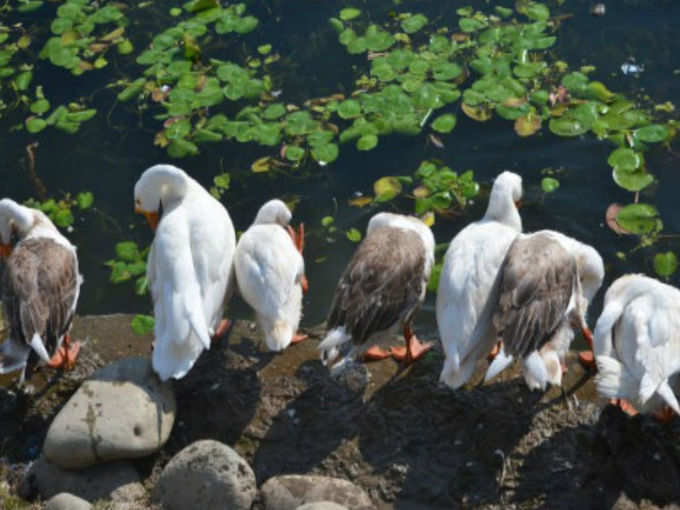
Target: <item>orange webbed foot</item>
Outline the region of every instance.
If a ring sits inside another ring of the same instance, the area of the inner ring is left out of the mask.
[[[291,341],[291,345],[299,343],[309,338],[309,335],[301,333],[300,334],[299,332],[294,334]]]
[[[593,352],[592,351],[582,351],[578,353],[578,359],[582,366],[588,369],[596,369],[596,365]]]
[[[495,345],[487,356],[487,360],[489,363],[493,362],[493,361],[500,351],[502,346],[502,341],[499,340]]]
[[[61,368],[65,370],[71,370],[74,368],[76,359],[80,349],[80,342],[71,342],[70,336],[66,335],[62,344],[46,365],[52,368]]]
[[[433,344],[429,342],[425,343],[420,342],[415,335],[412,335],[406,347],[391,347],[390,350],[391,354],[396,360],[403,361],[408,365],[424,356],[433,346]]]
[[[674,419],[676,415],[674,411],[668,406],[664,406],[661,410],[657,411],[653,414],[654,418],[660,422],[660,423],[665,424],[670,423]]]
[[[639,413],[631,403],[624,399],[611,399],[610,404],[618,407],[626,414],[630,416],[635,416]]]
[[[372,346],[364,352],[361,356],[361,361],[365,362],[378,361],[391,357],[391,353],[381,348],[376,346]]]

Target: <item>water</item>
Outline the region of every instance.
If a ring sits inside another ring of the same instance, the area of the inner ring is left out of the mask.
[[[298,173],[252,174],[249,169],[253,160],[276,151],[253,144],[224,143],[201,146],[201,155],[174,162],[207,186],[220,171],[231,172],[232,186],[223,198],[238,231],[247,228],[261,203],[272,197],[299,195],[301,200],[294,214],[294,222],[305,221],[308,233],[305,257],[311,290],[305,298],[303,324],[314,324],[324,319],[338,278],[356,245],[345,239],[343,231],[356,226],[362,233],[375,208],[359,209],[346,205],[356,192],[371,193],[373,181],[384,175],[411,174],[422,160],[436,157],[459,172],[471,167],[486,190],[494,175],[507,168],[522,174],[530,204],[521,211],[526,229],[555,228],[595,246],[605,259],[608,282],[628,271],[653,273],[651,258],[658,249],[678,249],[677,240],[666,240],[653,250],[638,250],[624,262],[615,256],[618,251],[629,252],[636,244],[636,238],[618,236],[604,226],[604,210],[612,202],[630,203],[632,195],[615,186],[606,159],[613,146],[589,136],[577,139],[557,138],[544,129],[540,135],[524,139],[517,137],[508,121],[496,120],[481,124],[466,118],[456,102],[450,109],[458,114],[458,124],[452,134],[442,137],[447,147],[441,150],[426,142],[425,137],[384,136],[375,150],[359,154],[350,144],[342,147],[340,159],[324,169],[311,165]],[[109,54],[111,65],[107,70],[76,77],[41,60],[33,83],[43,83],[54,105],[82,96],[90,97],[100,113],[72,136],[52,129],[35,136],[9,129],[23,117],[11,114],[0,120],[0,194],[21,201],[35,194],[24,165],[26,143],[39,140],[36,169],[51,195],[91,189],[95,196],[96,211],[82,216],[69,236],[78,247],[84,279],[78,313],[151,312],[150,298],[134,296],[132,284],[113,285],[108,282],[109,270],[102,263],[113,256],[115,242],[132,239],[146,246],[153,237],[141,217],[133,215],[132,192],[135,181],[146,167],[171,159],[152,142],[158,124],[149,116],[139,116],[128,106],[115,103],[115,90],[105,88],[112,75],[137,77],[138,67],[119,66],[117,56]],[[592,78],[601,80],[611,89],[632,96],[647,94],[657,103],[669,100],[680,105],[679,60],[680,3],[671,1],[610,2],[605,17],[590,16],[591,1],[571,0],[555,11],[574,14],[561,27],[554,53],[574,67],[584,63],[598,66]],[[281,55],[283,99],[291,103],[353,89],[354,66],[364,66],[364,58],[347,55],[327,21],[344,3],[336,2],[300,2],[292,9],[288,2],[252,2],[248,9],[262,21],[259,29],[244,38],[250,48],[268,41]],[[662,184],[644,192],[641,199],[660,208],[666,232],[679,232],[680,216],[675,203],[678,157],[660,147],[646,154],[648,168]],[[401,7],[385,1],[362,4],[377,22],[391,9],[423,12],[438,25],[453,25],[458,19],[448,1],[403,1]],[[164,12],[134,17],[128,30],[139,53],[153,34],[177,22]],[[487,196],[483,193],[465,215],[451,220],[439,219],[433,229],[438,243],[448,242],[460,229],[483,213]],[[430,294],[416,323],[425,336],[435,334],[434,296]],[[561,186],[557,192],[544,198],[539,189],[542,168],[558,169]],[[241,61],[243,44],[230,38],[221,58]],[[333,215],[339,231],[330,243],[319,221],[326,215]],[[633,58],[646,69],[638,76],[623,75],[619,66]],[[249,317],[251,312],[240,300],[232,301],[230,317]],[[50,8],[22,18],[30,24],[51,19]],[[384,207],[403,212],[411,211],[412,203],[404,198]],[[489,10],[495,3],[512,6],[512,2],[476,2],[465,3]],[[601,306],[601,292],[592,311],[595,317]]]

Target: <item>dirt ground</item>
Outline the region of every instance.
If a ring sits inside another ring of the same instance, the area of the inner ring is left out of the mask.
[[[364,488],[380,510],[469,509],[649,509],[680,504],[680,419],[663,426],[646,417],[629,418],[595,397],[592,380],[571,356],[565,385],[566,400],[558,388],[544,394],[528,391],[514,369],[492,383],[481,386],[483,362],[471,385],[454,393],[437,384],[443,356],[436,350],[405,371],[392,359],[366,365],[337,382],[319,362],[316,348],[321,329],[309,331],[312,338],[279,354],[267,353],[253,324],[239,320],[227,337],[203,356],[188,376],[175,384],[178,412],[171,438],[159,454],[134,463],[149,488],[168,460],[183,447],[197,439],[212,438],[233,446],[252,465],[259,485],[274,475],[311,473],[345,478]],[[60,375],[46,369],[32,378],[33,394],[25,397],[9,388],[0,388],[0,453],[5,467],[0,472],[6,485],[15,490],[23,466],[38,456],[49,422],[82,380],[96,368],[124,356],[148,354],[151,340],[131,334],[128,315],[78,318],[73,334],[84,341],[76,371]],[[257,500],[254,509],[264,508]]]

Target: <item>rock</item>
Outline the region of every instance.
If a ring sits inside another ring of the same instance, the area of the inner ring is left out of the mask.
[[[170,383],[162,383],[155,374],[148,359],[137,357],[122,359],[95,372],[90,379],[84,382],[57,415],[49,428],[44,445],[44,453],[49,461],[69,469],[86,467],[104,461],[142,457],[159,450],[167,440],[174,422],[176,403]]]
[[[90,510],[93,506],[87,501],[68,493],[60,493],[53,497],[46,503],[45,510]]]
[[[308,503],[298,507],[296,510],[348,510],[347,507],[332,502],[326,501]]]
[[[312,475],[283,475],[269,479],[261,488],[261,493],[267,510],[295,510],[303,504],[329,501],[355,510],[372,510],[374,507],[368,495],[360,488],[346,480],[328,477]]]
[[[164,468],[153,490],[153,500],[160,502],[165,510],[201,509],[206,510],[227,508],[231,510],[249,510],[256,495],[256,483],[255,476],[250,466],[229,446],[214,440],[202,440],[191,444],[176,454]]]
[[[101,499],[109,499],[119,501],[134,501],[144,497],[146,492],[140,481],[138,474],[130,462],[119,461],[75,471],[67,470],[49,462],[42,456],[29,467],[24,483],[24,491],[32,492],[27,487],[34,487],[44,500],[52,497],[60,493],[66,492],[89,501],[95,501]]]

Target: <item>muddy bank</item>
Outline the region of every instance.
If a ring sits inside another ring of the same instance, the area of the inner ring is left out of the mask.
[[[405,372],[392,359],[368,365],[368,384],[363,386],[352,380],[340,383],[331,379],[317,357],[318,329],[309,331],[312,338],[279,354],[268,353],[251,322],[239,321],[226,339],[204,354],[188,377],[174,384],[177,398],[177,419],[169,440],[160,454],[134,462],[148,489],[152,487],[162,468],[176,452],[195,440],[211,438],[233,446],[252,466],[259,484],[278,474],[310,473],[345,478],[365,489],[378,509],[524,508],[654,508],[680,502],[680,422],[662,426],[647,418],[629,419],[596,397],[592,380],[571,357],[565,383],[566,400],[556,388],[543,395],[527,391],[514,370],[490,384],[479,386],[481,369],[466,389],[452,392],[436,384],[443,358],[437,350]],[[38,457],[49,422],[82,380],[95,369],[121,357],[149,353],[151,338],[132,335],[127,315],[77,318],[73,335],[84,343],[76,370],[60,375],[45,369],[30,380],[35,392],[28,397],[0,387],[0,431],[3,480],[14,492],[23,466]],[[148,507],[148,501],[139,501],[140,508]],[[262,508],[262,502],[256,500],[254,509]]]

